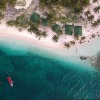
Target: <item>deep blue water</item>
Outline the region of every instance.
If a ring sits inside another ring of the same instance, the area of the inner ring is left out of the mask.
[[[7,45],[0,45],[0,81],[2,82],[0,85],[0,100],[100,100],[100,73],[95,71],[92,71],[90,67],[90,72],[89,69],[85,70],[80,66],[84,66],[78,63],[74,64],[73,62],[62,61],[59,56],[59,60],[54,57],[49,57],[44,56],[42,56],[46,54],[38,53],[34,52],[36,51],[26,50],[22,49],[23,47],[16,51],[16,49],[15,48],[11,48]],[[7,81],[7,76],[5,73],[5,72],[9,73],[9,74],[12,78],[14,82],[14,86],[12,87],[10,87]],[[74,67],[77,66],[79,67]]]

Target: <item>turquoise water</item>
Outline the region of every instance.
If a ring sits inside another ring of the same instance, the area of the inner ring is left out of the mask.
[[[71,60],[70,62],[66,60],[59,56],[59,59],[48,51],[45,51],[40,48],[36,48],[36,47],[31,50],[26,46],[21,44],[20,42],[16,44],[5,40],[0,42],[0,81],[2,82],[0,88],[0,100],[100,100],[100,73],[94,70],[86,65],[82,65],[79,63],[73,63]],[[12,78],[14,82],[14,86],[10,87],[7,81],[5,72],[9,73],[9,74]],[[87,69],[84,68],[88,67],[87,68]]]

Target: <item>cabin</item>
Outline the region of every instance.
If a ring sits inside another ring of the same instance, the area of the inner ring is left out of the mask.
[[[43,26],[47,26],[48,24],[48,19],[44,18],[41,18],[41,22]]]
[[[52,27],[52,31],[56,32],[54,33],[59,33],[61,30],[61,28],[58,24],[54,24]]]
[[[38,13],[34,12],[31,16],[30,19],[32,22],[36,23],[40,22],[40,15]]]
[[[78,36],[81,36],[82,34],[82,26],[75,26],[74,29],[74,34]]]
[[[81,36],[82,34],[82,26],[78,26],[70,25],[65,25],[65,34],[68,35],[72,35],[75,34],[73,35]]]
[[[74,26],[72,25],[65,25],[65,34],[68,35],[72,35],[73,34],[73,30]]]

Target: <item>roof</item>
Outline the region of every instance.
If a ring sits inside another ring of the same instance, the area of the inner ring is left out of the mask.
[[[48,24],[48,19],[44,18],[41,18],[42,24],[45,26],[49,25]]]
[[[31,16],[30,19],[31,21],[35,22],[39,22],[40,20],[40,15],[39,14],[34,12]]]
[[[82,35],[82,26],[75,26],[74,29],[74,34],[79,35],[79,36]]]
[[[65,34],[70,35],[74,34],[73,33],[73,30],[74,26],[72,25],[65,25]]]
[[[60,29],[61,30],[59,25],[58,24],[54,24],[52,27],[52,30],[57,33],[59,33]]]

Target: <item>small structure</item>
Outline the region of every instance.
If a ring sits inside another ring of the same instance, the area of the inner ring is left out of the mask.
[[[81,36],[82,34],[82,26],[75,26],[74,29],[74,34],[78,36]]]
[[[31,16],[30,19],[31,21],[36,23],[40,22],[40,15],[38,13],[34,12]]]
[[[54,24],[52,27],[52,30],[57,33],[61,32],[61,29],[59,25],[58,24]]]
[[[70,35],[74,34],[73,33],[78,36],[81,36],[82,34],[82,26],[78,26],[70,25],[65,25],[65,34]]]
[[[65,25],[65,34],[70,35],[74,34],[73,33],[74,26],[72,25]]]
[[[44,18],[41,18],[42,25],[47,26],[48,24],[48,19]]]

